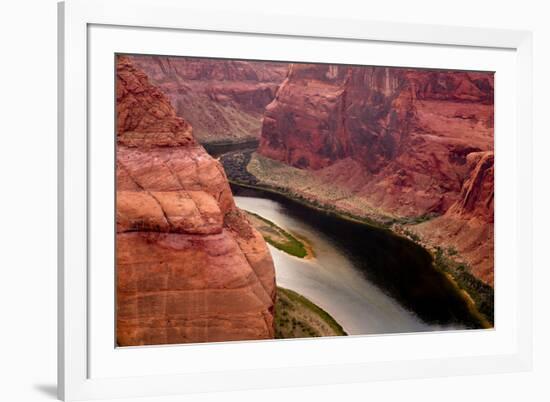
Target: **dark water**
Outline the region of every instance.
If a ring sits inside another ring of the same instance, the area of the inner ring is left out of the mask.
[[[465,300],[446,276],[432,267],[432,257],[425,249],[406,239],[395,235],[387,230],[372,227],[342,219],[332,214],[316,210],[302,205],[279,194],[232,185],[233,194],[238,197],[250,197],[275,201],[285,215],[314,229],[325,238],[350,261],[353,268],[368,281],[394,300],[405,309],[412,312],[425,323],[442,328],[481,328],[480,322],[472,314]],[[408,328],[403,328],[403,332],[407,332]]]
[[[229,153],[235,151],[241,151],[252,150],[258,148],[259,140],[255,139],[242,142],[234,143],[204,143],[202,144],[206,151],[212,156],[217,158],[223,154]]]

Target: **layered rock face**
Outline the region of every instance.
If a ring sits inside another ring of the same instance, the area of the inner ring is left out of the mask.
[[[268,106],[265,114],[259,151],[263,155],[285,162],[296,167],[316,170],[330,165],[349,156],[362,161],[368,170],[377,171],[398,153],[401,138],[413,120],[409,118],[411,99],[410,92],[403,91],[403,76],[399,71],[388,69],[319,65],[296,64],[291,66],[288,78],[282,84],[275,101]]]
[[[131,56],[132,62],[147,74],[154,85],[158,86],[176,108],[176,112],[192,125],[195,137],[201,142],[230,142],[254,139],[259,137],[264,107],[271,102],[279,85],[287,74],[288,64],[282,63],[204,59],[181,57],[149,56]]]
[[[335,188],[349,188],[354,198],[364,200],[371,208],[387,216],[396,218],[451,214],[455,220],[473,226],[492,225],[492,209],[481,206],[492,190],[491,173],[479,176],[479,170],[474,167],[476,159],[493,150],[493,75],[489,73],[414,70],[395,68],[295,64],[290,67],[289,75],[281,85],[274,100],[266,109],[259,149],[261,155],[303,169]],[[479,258],[466,256],[473,265],[480,267]],[[492,245],[492,239],[486,232],[482,237]],[[484,273],[481,278],[489,282],[493,279]]]
[[[466,102],[470,102],[486,104],[493,104],[494,94],[494,81],[491,74],[478,72],[457,72],[437,71],[415,70],[408,70],[405,74],[414,91],[417,98],[424,100],[436,100]]]
[[[468,174],[465,179],[458,200],[441,216],[416,226],[415,230],[431,243],[453,247],[469,261],[474,275],[490,285],[494,284],[494,155],[492,151],[472,152],[467,157]]]
[[[117,342],[119,346],[273,338],[273,310],[275,295],[275,280],[273,263],[263,238],[251,226],[242,212],[236,208],[226,177],[219,163],[208,155],[193,137],[191,126],[177,115],[164,94],[149,83],[146,75],[136,69],[126,56],[117,59],[117,219],[116,253],[117,275]]]

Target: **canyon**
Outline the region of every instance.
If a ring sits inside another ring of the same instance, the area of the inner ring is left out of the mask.
[[[147,74],[152,84],[158,87],[167,97],[175,108],[177,114],[192,125],[195,138],[202,143],[220,143],[253,141],[259,138],[265,106],[273,100],[276,90],[287,74],[288,64],[219,59],[201,59],[189,57],[178,57],[133,55],[128,56],[135,66]]]
[[[121,346],[262,339],[281,337],[426,331],[439,329],[490,328],[493,324],[494,150],[494,86],[493,73],[294,63],[138,55],[118,55],[116,76],[117,118],[117,215],[117,344]],[[276,280],[284,297],[278,300]]]
[[[487,284],[493,286],[493,210],[494,176],[493,131],[494,109],[493,100],[494,82],[492,73],[308,64],[292,64],[273,101],[266,106],[258,151],[252,157],[247,169],[262,183],[284,189],[316,204],[329,204],[337,210],[392,226],[398,232],[408,234],[428,248],[444,247],[468,266],[475,277]]]
[[[116,296],[117,302],[116,339],[118,346],[130,346],[175,343],[204,342],[274,338],[274,306],[276,298],[275,273],[272,258],[263,238],[250,224],[244,213],[236,207],[225,173],[219,162],[208,154],[194,137],[192,125],[178,115],[167,96],[150,82],[147,76],[134,65],[130,57],[117,56],[116,71],[116,104],[117,108],[116,131]]]

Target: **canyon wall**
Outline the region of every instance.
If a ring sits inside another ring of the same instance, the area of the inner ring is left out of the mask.
[[[135,65],[147,74],[152,83],[156,86],[169,98],[177,113],[192,125],[196,139],[203,143],[218,142],[230,142],[257,139],[260,134],[262,117],[266,105],[272,101],[279,85],[287,74],[288,64],[279,63],[198,58],[136,55],[129,57]]]
[[[116,83],[117,111],[117,135],[116,168],[117,192],[116,201],[117,345],[122,346],[273,338],[274,334],[273,320],[275,295],[274,265],[264,240],[235,205],[225,174],[218,161],[209,156],[194,138],[191,125],[178,116],[163,92],[149,83],[147,76],[136,68],[128,57],[119,56],[117,60]]]
[[[274,101],[266,109],[259,152],[264,155],[297,167],[316,170],[330,165],[339,160],[350,157],[360,160],[369,171],[379,171],[398,153],[401,139],[413,121],[410,117],[411,93],[403,90],[403,76],[399,70],[322,65],[295,64],[291,66],[288,77],[281,86]]]
[[[428,216],[440,216],[440,220],[433,220],[419,227],[419,231],[434,236],[428,228],[433,225],[446,240],[445,244],[457,248],[482,280],[492,284],[492,201],[493,181],[492,177],[493,123],[493,73],[434,71],[395,68],[292,64],[273,101],[266,108],[258,153],[263,156],[309,172],[331,188],[348,188],[352,197],[368,205],[367,209],[396,220],[422,220]]]
[[[468,173],[463,183],[458,200],[441,216],[415,226],[415,231],[430,243],[453,248],[467,259],[474,275],[490,285],[494,284],[494,155],[492,151],[474,152],[467,155]]]

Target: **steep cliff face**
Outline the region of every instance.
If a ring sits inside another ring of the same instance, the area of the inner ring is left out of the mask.
[[[117,342],[119,346],[273,338],[273,309],[275,297],[274,267],[269,252],[261,235],[251,227],[243,213],[236,208],[223,169],[193,138],[191,127],[186,121],[178,117],[165,96],[149,82],[145,74],[136,69],[127,57],[119,57],[117,61],[117,258]]]
[[[473,218],[492,225],[492,209],[480,206],[485,195],[492,190],[492,180],[483,175],[483,189],[470,183],[476,176],[473,162],[493,149],[493,75],[489,73],[414,70],[395,68],[296,64],[291,66],[288,76],[281,85],[273,101],[266,109],[258,153],[266,157],[310,172],[318,180],[324,181],[327,187],[348,189],[349,197],[353,197],[353,204],[364,203],[365,209],[397,218],[453,214],[455,221],[468,222]],[[339,198],[337,202],[340,209],[346,203]],[[472,185],[475,190],[467,191]],[[492,242],[485,234],[486,241]]]
[[[459,200],[447,211],[447,215],[454,215],[466,218],[478,218],[485,222],[494,223],[494,152],[473,152],[467,155],[467,163],[469,167],[469,174],[462,187]]]
[[[264,118],[259,152],[268,157],[285,162],[296,167],[316,170],[331,165],[336,161],[350,157],[364,162],[365,167],[371,171],[377,171],[397,153],[400,138],[413,120],[408,120],[410,94],[403,90],[403,76],[398,70],[322,65],[293,64],[288,76],[281,86],[274,101],[267,108]]]
[[[279,85],[287,74],[288,64],[280,63],[190,58],[184,57],[144,56],[131,56],[132,62],[147,74],[153,84],[159,87],[175,107],[177,114],[181,116],[193,126],[195,137],[201,142],[231,142],[259,138],[262,117],[265,106],[271,102]]]
[[[407,79],[410,83],[417,98],[424,100],[440,100],[489,104],[493,104],[494,94],[494,83],[492,75],[486,73],[476,72],[457,72],[414,70],[408,70],[406,73]]]
[[[463,184],[458,200],[441,216],[416,226],[414,230],[431,243],[454,248],[471,266],[473,275],[493,286],[494,278],[493,259],[494,245],[494,155],[492,151],[470,153],[467,157],[468,174]]]
[[[391,215],[412,216],[430,213],[443,213],[457,200],[467,173],[466,158],[469,153],[492,149],[493,130],[492,99],[492,77],[489,73],[475,79],[466,73],[444,72],[427,72],[394,68],[309,65],[292,65],[288,77],[281,86],[274,101],[267,106],[259,149],[260,154],[296,167],[316,171],[322,176],[324,168],[331,166],[331,179],[337,185],[346,181],[346,171],[354,164],[359,164],[365,172],[361,188],[355,188],[356,194],[365,196],[376,207]],[[340,167],[342,175],[334,174]]]

